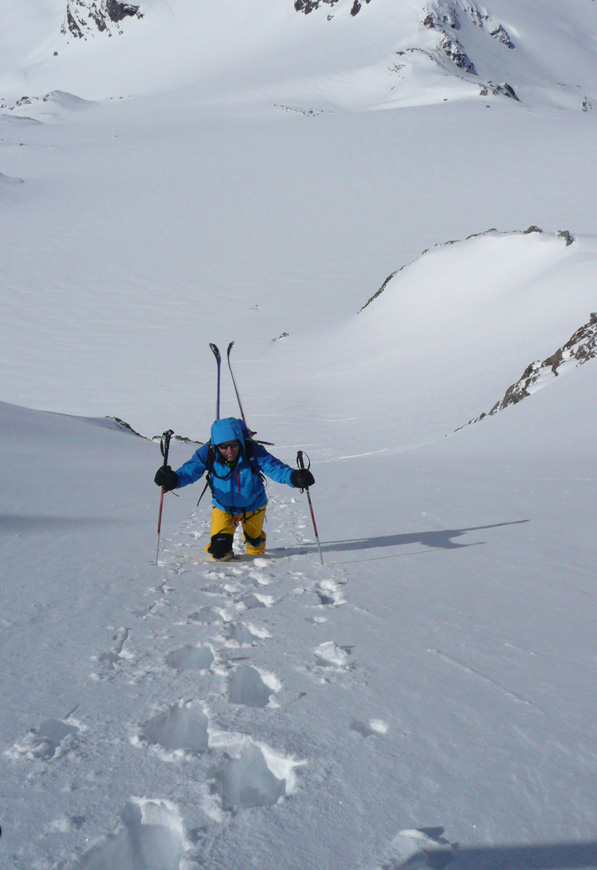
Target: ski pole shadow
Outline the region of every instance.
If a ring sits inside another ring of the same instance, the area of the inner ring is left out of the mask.
[[[432,531],[426,531],[331,541],[321,541],[321,548],[323,553],[331,553],[354,552],[418,544],[424,546],[430,550],[442,549],[446,550],[459,549],[472,546],[477,546],[484,542],[474,542],[466,543],[456,540],[467,534],[478,531],[487,530],[526,523],[531,520],[523,519],[513,521],[470,527]],[[316,548],[316,544],[305,544],[299,546],[282,549],[273,549],[269,551],[272,556],[306,555],[313,552]]]
[[[433,870],[507,870],[564,870],[564,868],[584,868],[590,870],[597,868],[597,841],[557,843],[539,845],[524,845],[461,847],[453,843],[449,849],[425,849],[412,855],[405,861],[391,860],[389,864],[384,864],[384,870],[420,870],[427,867]]]

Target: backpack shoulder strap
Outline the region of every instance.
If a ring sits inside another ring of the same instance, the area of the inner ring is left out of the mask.
[[[245,439],[245,454],[249,463],[252,472],[260,478],[263,483],[266,483],[266,478],[259,465],[255,453],[255,442],[249,435]]]
[[[211,443],[209,443],[206,470],[206,482],[197,502],[198,507],[208,487],[213,491],[212,479],[214,462],[215,462],[215,452]]]

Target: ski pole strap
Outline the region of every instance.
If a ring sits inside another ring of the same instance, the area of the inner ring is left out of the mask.
[[[164,460],[163,465],[164,469],[168,464],[168,458],[170,443],[171,438],[174,433],[172,429],[165,431],[161,437],[160,446],[161,453]]]
[[[299,469],[310,469],[311,464],[309,456],[304,451],[298,450],[297,455],[296,461]],[[308,464],[305,467],[304,458],[306,456]],[[305,488],[308,489],[308,487]]]

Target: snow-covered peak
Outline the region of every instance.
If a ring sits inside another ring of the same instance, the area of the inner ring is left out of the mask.
[[[207,100],[246,106],[280,104],[311,111],[390,109],[456,99],[515,98],[525,103],[588,111],[597,101],[597,52],[592,34],[595,25],[593,4],[562,5],[554,0],[534,0],[522,6],[509,0],[495,0],[485,7],[468,0],[419,0],[414,4],[398,4],[392,0],[224,0],[215,3],[166,0],[66,0],[50,0],[52,15],[45,8],[37,23],[19,17],[1,0],[14,24],[10,40],[5,35],[4,76],[0,75],[0,95],[6,99],[63,89],[91,100],[172,90],[183,84],[194,88]],[[117,40],[90,37],[119,36]]]
[[[122,34],[122,22],[129,17],[142,18],[139,5],[126,2],[122,0],[67,0],[67,6],[66,17],[62,27],[62,33],[70,35],[76,38],[84,38],[97,33]]]

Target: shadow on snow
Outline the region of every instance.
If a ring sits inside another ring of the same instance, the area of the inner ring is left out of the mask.
[[[482,544],[484,542],[461,543],[454,540],[472,532],[525,523],[530,520],[518,520],[467,528],[397,534],[381,536],[333,541],[322,541],[321,548],[323,553],[348,552],[404,546],[414,544],[422,544],[431,550],[442,549],[458,549]],[[308,544],[287,548],[274,548],[269,551],[270,556],[275,557],[310,554],[316,549],[316,544]]]
[[[508,870],[563,870],[563,868],[597,868],[597,841],[523,846],[513,845],[509,846],[459,847],[454,844],[450,850],[437,849],[426,849],[399,863],[394,860],[382,865],[384,870],[404,870],[430,868],[434,870],[442,870],[447,867],[451,870]]]

